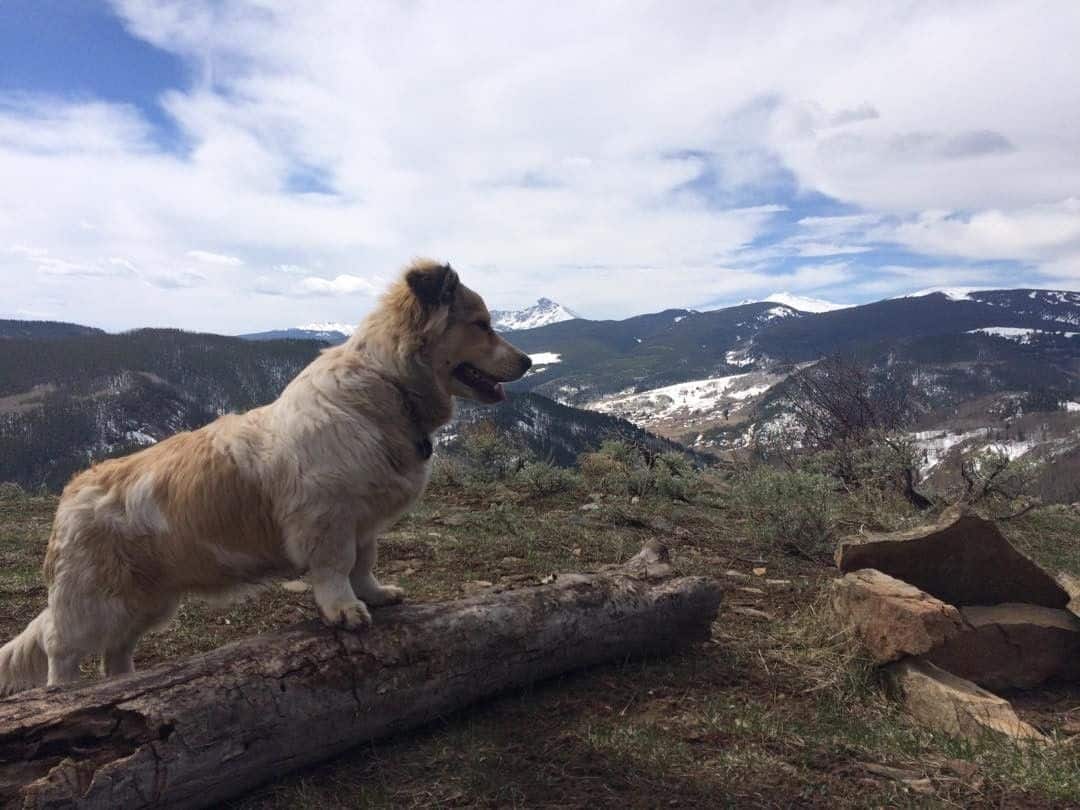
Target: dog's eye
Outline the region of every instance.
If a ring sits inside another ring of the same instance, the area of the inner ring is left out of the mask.
[[[487,332],[493,332],[491,325],[487,322],[482,320],[474,321],[474,324],[482,329]]]

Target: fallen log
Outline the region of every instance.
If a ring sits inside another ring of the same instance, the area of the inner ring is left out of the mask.
[[[722,595],[718,583],[701,577],[672,578],[664,548],[651,544],[628,563],[592,574],[559,575],[547,583],[489,592],[447,603],[405,605],[377,610],[373,628],[356,634],[308,623],[240,641],[204,654],[119,678],[68,689],[34,689],[0,702],[0,805],[29,808],[205,807],[245,792],[282,774],[325,760],[353,746],[423,724],[490,695],[576,669],[638,655],[666,653],[707,638]]]

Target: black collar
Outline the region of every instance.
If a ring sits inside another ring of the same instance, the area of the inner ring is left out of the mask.
[[[414,441],[414,446],[420,459],[426,461],[431,458],[433,451],[433,444],[430,435],[423,425],[417,403],[418,396],[396,380],[374,369],[368,368],[370,372],[392,386],[401,396],[405,410],[415,434],[420,437]]]

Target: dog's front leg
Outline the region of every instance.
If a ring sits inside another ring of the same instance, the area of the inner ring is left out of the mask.
[[[377,541],[375,535],[362,533],[356,539],[356,561],[350,575],[351,583],[355,593],[369,605],[373,607],[399,603],[404,598],[404,590],[397,586],[381,584],[372,573],[377,560]]]
[[[358,599],[351,584],[349,575],[356,561],[356,547],[351,536],[345,537],[324,536],[313,550],[309,559],[307,577],[312,587],[314,599],[325,621],[332,626],[342,626],[350,631],[371,625],[371,616],[365,604]]]

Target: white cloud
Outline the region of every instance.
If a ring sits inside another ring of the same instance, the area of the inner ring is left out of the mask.
[[[495,305],[512,308],[547,294],[588,315],[604,317],[789,288],[802,292],[830,286],[859,291],[904,280],[903,274],[874,270],[869,248],[886,243],[931,253],[949,267],[992,258],[1014,258],[1062,279],[1080,279],[1068,201],[1080,188],[1080,90],[1072,54],[1080,34],[1080,5],[1062,0],[1035,14],[1021,4],[993,0],[947,4],[696,4],[675,7],[603,2],[564,9],[545,4],[380,4],[191,0],[121,0],[114,4],[134,34],[187,60],[195,81],[162,99],[185,147],[172,152],[158,145],[152,128],[132,106],[56,98],[0,97],[0,242],[40,246],[46,259],[0,254],[0,297],[14,309],[47,309],[65,317],[121,328],[147,322],[241,331],[311,320],[357,321],[380,282],[415,254],[447,258]],[[806,217],[776,245],[765,240],[795,193],[824,193],[866,211],[849,217]],[[141,298],[126,295],[132,273],[150,284]],[[777,260],[810,262],[780,275],[769,264]]]
[[[943,211],[928,211],[894,229],[894,239],[914,249],[931,253],[964,256],[982,259],[1052,260],[1068,253],[1080,253],[1080,200],[1074,197],[1055,204],[1038,205],[1010,211],[988,210],[965,216]]]
[[[310,276],[302,279],[296,287],[297,293],[315,295],[350,295],[360,293],[369,295],[378,291],[378,286],[367,279],[353,275],[341,274],[332,279]]]
[[[192,250],[187,252],[187,256],[203,263],[215,265],[235,267],[245,264],[242,259],[232,256],[200,250]]]

